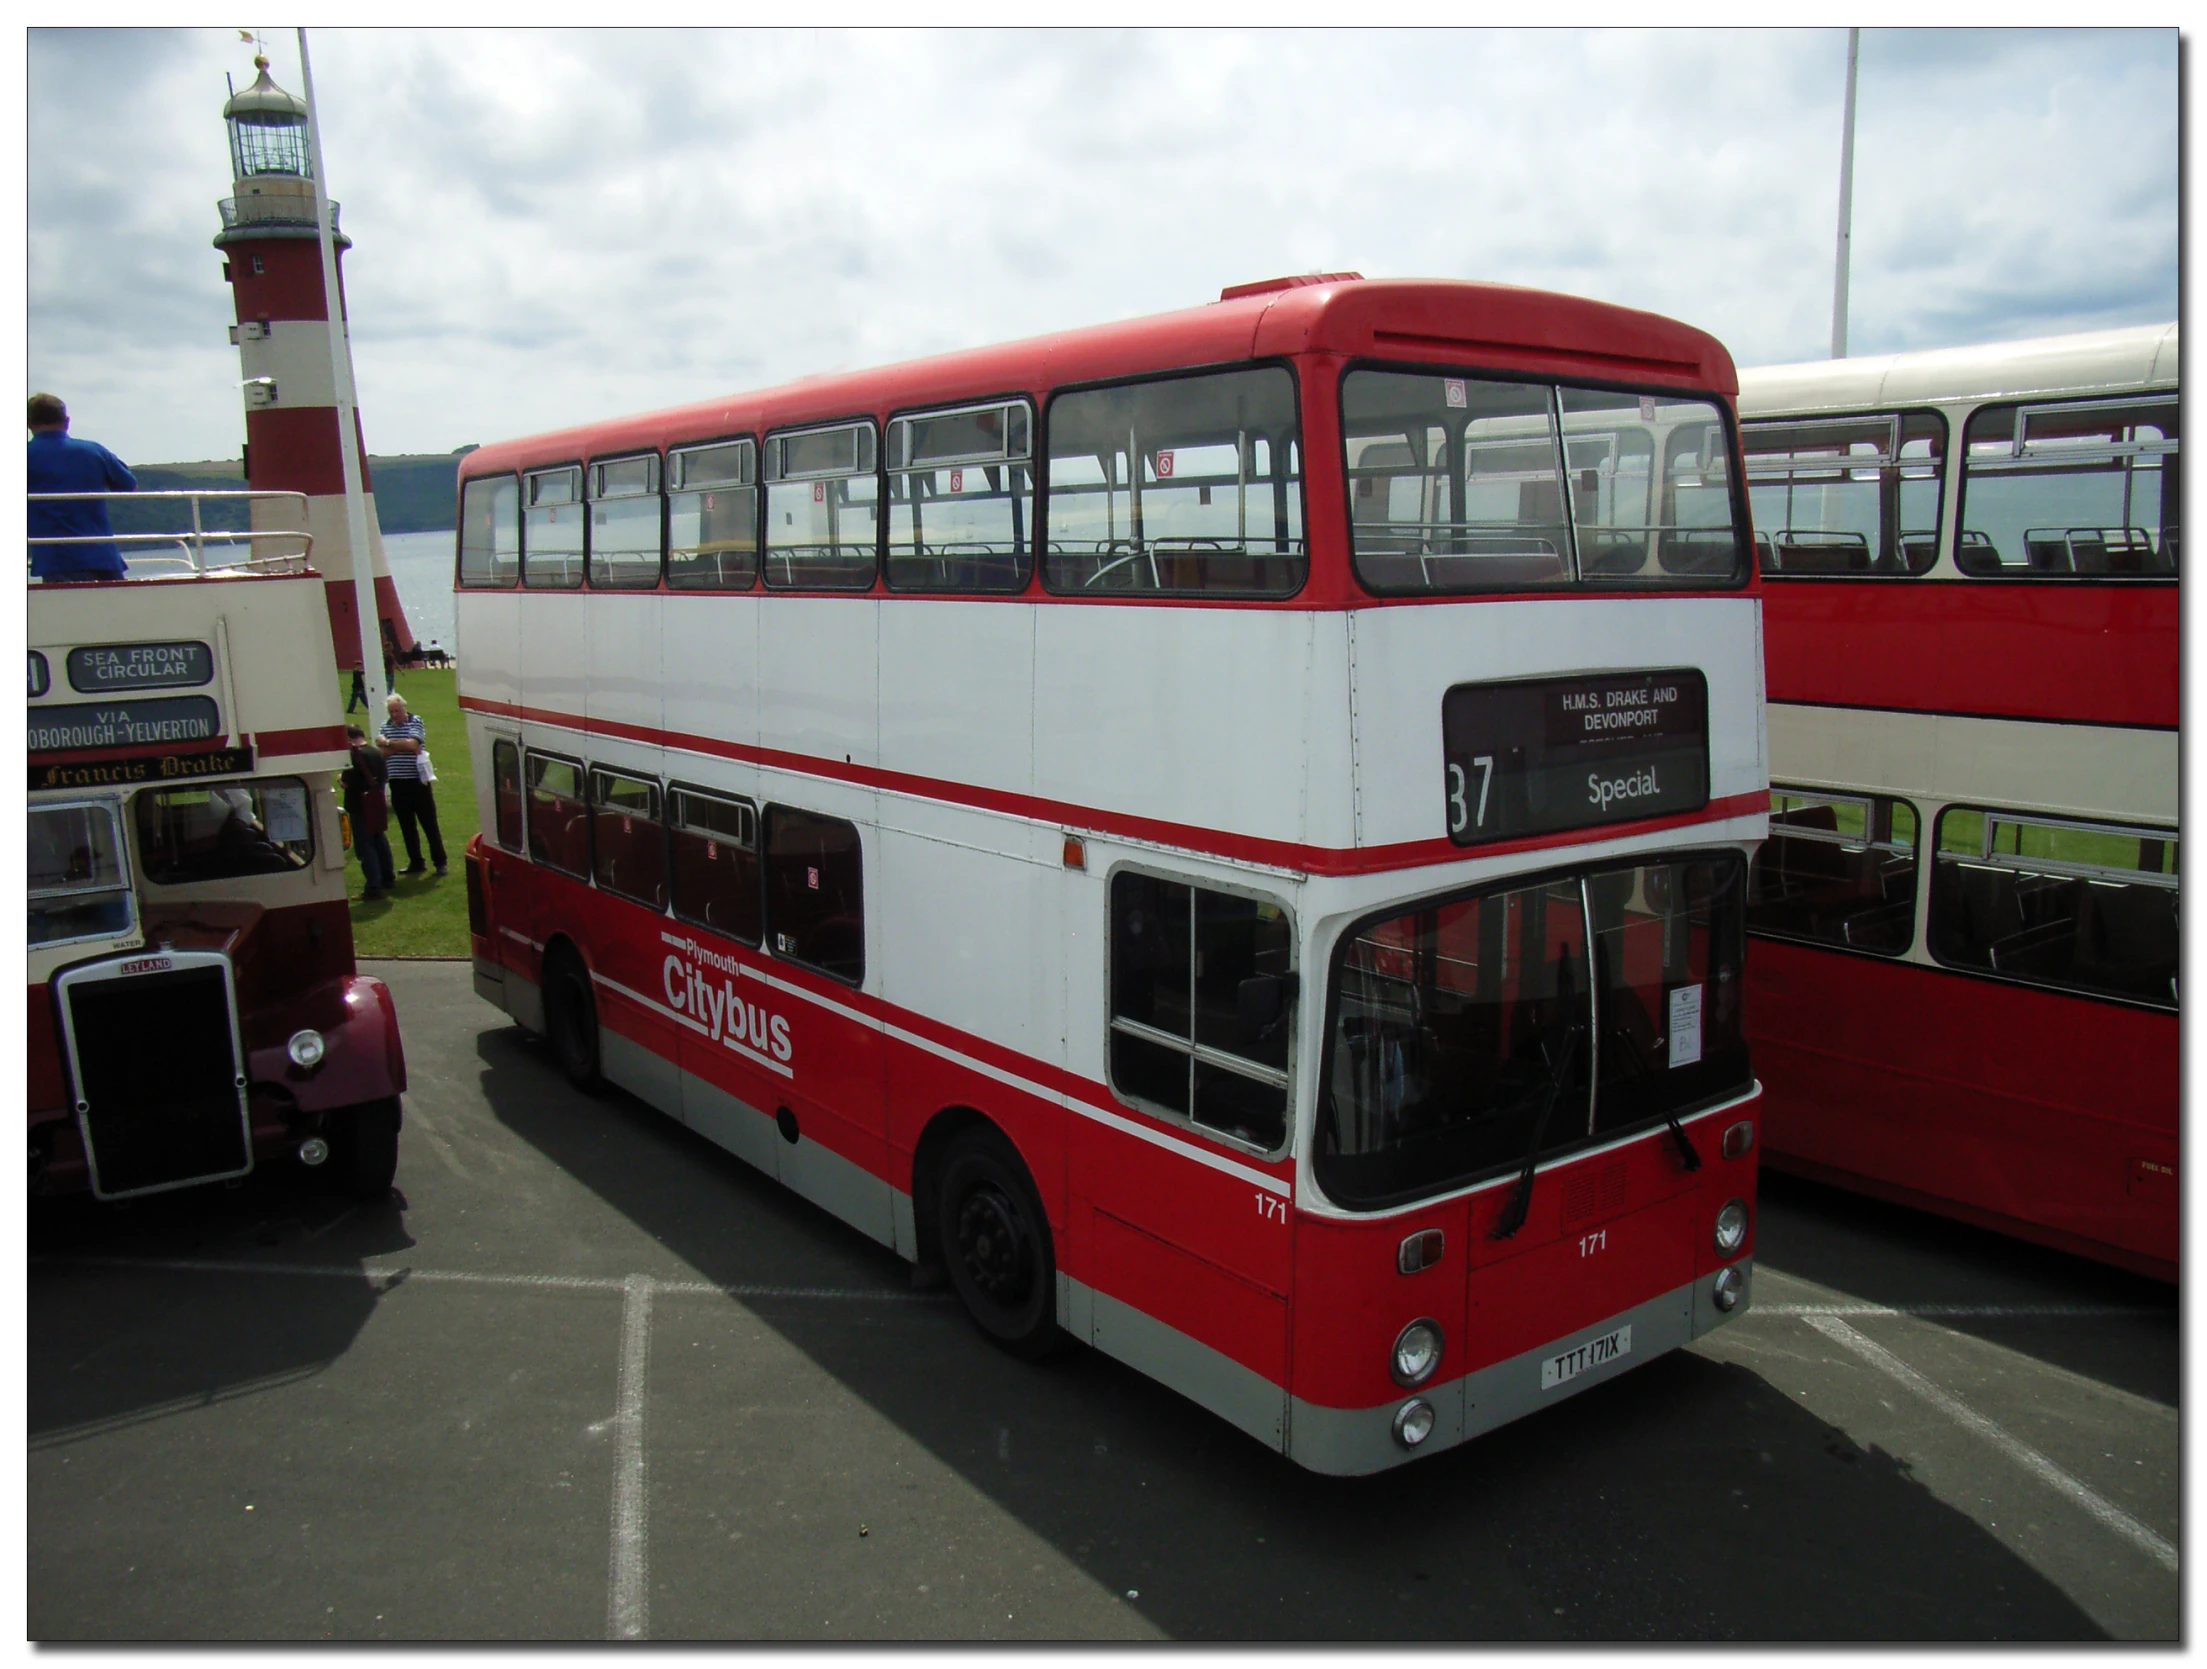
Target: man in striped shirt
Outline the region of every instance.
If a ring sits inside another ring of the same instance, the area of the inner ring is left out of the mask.
[[[432,786],[421,777],[420,760],[426,749],[424,723],[419,716],[411,714],[403,697],[394,691],[387,700],[388,720],[378,733],[377,746],[386,755],[391,809],[398,822],[410,861],[403,873],[414,876],[424,872],[420,835],[425,832],[437,876],[447,875],[447,859],[440,835]]]

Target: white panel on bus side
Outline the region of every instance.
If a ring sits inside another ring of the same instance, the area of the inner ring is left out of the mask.
[[[1717,800],[1763,790],[1759,644],[1753,598],[1669,597],[1600,598],[1581,595],[1552,601],[1486,602],[1360,611],[1356,626],[1356,714],[1364,846],[1445,838],[1441,721],[1443,696],[1453,685],[1567,674],[1593,668],[1699,667],[1707,677],[1710,721],[1710,796]]]
[[[661,617],[661,722],[669,732],[710,737],[749,748],[759,744],[756,668],[762,599],[756,592],[733,595],[669,593]],[[669,757],[669,775],[705,785],[725,785],[745,794],[754,791],[748,775],[731,779],[726,761],[706,766],[696,755]]]
[[[455,643],[453,647],[461,695],[508,706],[517,705],[520,700],[520,616],[514,595],[461,590],[454,595]]]
[[[762,599],[758,648],[759,721],[762,746],[868,770],[878,763],[878,634],[882,604],[874,598],[768,595]],[[722,734],[717,725],[708,724],[706,734]]]
[[[1303,841],[1305,680],[1315,626],[1312,615],[1298,611],[1170,606],[1046,606],[1036,609],[1035,679],[1036,791],[1042,797],[1180,825],[1284,842]]]
[[[600,721],[659,733],[663,720],[660,671],[662,595],[657,593],[596,592],[590,599],[587,652],[588,675],[587,716],[595,725]],[[630,741],[617,750],[606,745],[609,737],[595,736],[590,747],[594,763],[619,763],[657,777],[663,770],[663,750],[657,745]]]
[[[942,782],[979,786],[1022,795],[1033,792],[1033,671],[1036,616],[1048,611],[1016,603],[898,598],[882,604],[880,656],[880,762],[884,770]]]
[[[523,705],[578,717],[584,713],[587,669],[588,621],[599,598],[585,592],[520,592]],[[532,743],[576,755],[584,751],[580,736],[531,736]]]

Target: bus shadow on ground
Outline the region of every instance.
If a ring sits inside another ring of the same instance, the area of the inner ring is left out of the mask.
[[[263,1256],[343,1270],[373,1256],[410,1247],[403,1192],[367,1206],[339,1199],[287,1166],[267,1166],[235,1188],[195,1188],[107,1205],[82,1197],[34,1201],[29,1223],[25,1384],[32,1447],[46,1446],[310,1378],[349,1349],[379,1300],[364,1271],[354,1280],[340,1273],[256,1282],[248,1299],[233,1282],[211,1281],[203,1271],[159,1269],[172,1262],[249,1262]],[[343,1252],[323,1239],[342,1224]]]
[[[2175,1289],[2165,1283],[1916,1209],[1885,1203],[1814,1181],[1765,1169],[1759,1183],[1761,1199],[1784,1204],[1783,1216],[1764,1220],[1757,1247],[1759,1266],[1866,1301],[1901,1308],[1923,1304],[2068,1305],[2140,1312],[2095,1317],[2090,1325],[1994,1315],[1941,1314],[1939,1324],[2173,1409],[2179,1406],[2180,1359]]]
[[[1168,1637],[1187,1640],[1644,1640],[2093,1639],[2105,1632],[2068,1597],[1972,1520],[1936,1499],[1900,1458],[1858,1445],[1748,1369],[1679,1351],[1466,1446],[1372,1478],[1334,1479],[1307,1473],[1137,1372],[1077,1346],[1040,1365],[1017,1362],[986,1343],[953,1304],[862,1306],[759,1299],[744,1307],[838,1383]],[[480,1035],[481,1088],[497,1120],[706,1279],[722,1285],[869,1279],[892,1291],[906,1285],[906,1264],[645,1104],[617,1090],[578,1095],[517,1030]],[[792,1451],[740,1434],[724,1440],[743,1454],[685,1453],[679,1485],[657,1470],[653,1489],[715,1493],[722,1503],[758,1496],[761,1475],[793,1476],[833,1455],[815,1412],[789,1422]],[[726,1547],[671,1545],[655,1530],[651,1568],[662,1589],[731,1592]],[[730,1623],[655,1598],[655,1637],[726,1635]],[[891,1485],[862,1480],[859,1491],[880,1504]],[[832,1573],[793,1566],[808,1585]],[[756,1632],[818,1632],[795,1622]],[[654,1524],[685,1521],[662,1505]]]

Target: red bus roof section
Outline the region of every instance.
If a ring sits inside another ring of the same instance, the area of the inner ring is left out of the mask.
[[[489,444],[462,460],[463,478],[856,417],[1012,394],[1040,395],[1060,386],[1266,357],[1312,354],[1446,364],[1737,395],[1737,376],[1730,354],[1714,336],[1658,315],[1583,298],[1512,286],[1449,280],[1369,280],[1316,274],[1318,281],[1278,280],[1230,288],[1220,301],[1203,306],[865,370],[806,378],[783,386]]]

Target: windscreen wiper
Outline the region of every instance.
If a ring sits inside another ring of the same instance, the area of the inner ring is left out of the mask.
[[[1666,1124],[1678,1150],[1683,1168],[1688,1173],[1696,1172],[1703,1166],[1697,1150],[1684,1130],[1678,1112],[1674,1109],[1667,1114]],[[1610,1027],[1607,1035],[1621,1044],[1642,1076],[1652,1078],[1654,1074],[1645,1052],[1631,1033],[1621,1024]],[[1596,968],[1595,1001],[1600,1002],[1600,993],[1606,986],[1606,948],[1598,939],[1595,946]]]
[[[1578,1041],[1580,1026],[1573,1024],[1567,1028],[1563,1050],[1552,1071],[1544,1101],[1535,1122],[1530,1146],[1513,1195],[1490,1231],[1490,1240],[1510,1239],[1521,1228],[1527,1216],[1537,1165],[1549,1119],[1569,1073]],[[1569,960],[1558,951],[1558,994],[1567,1010],[1573,996]]]

